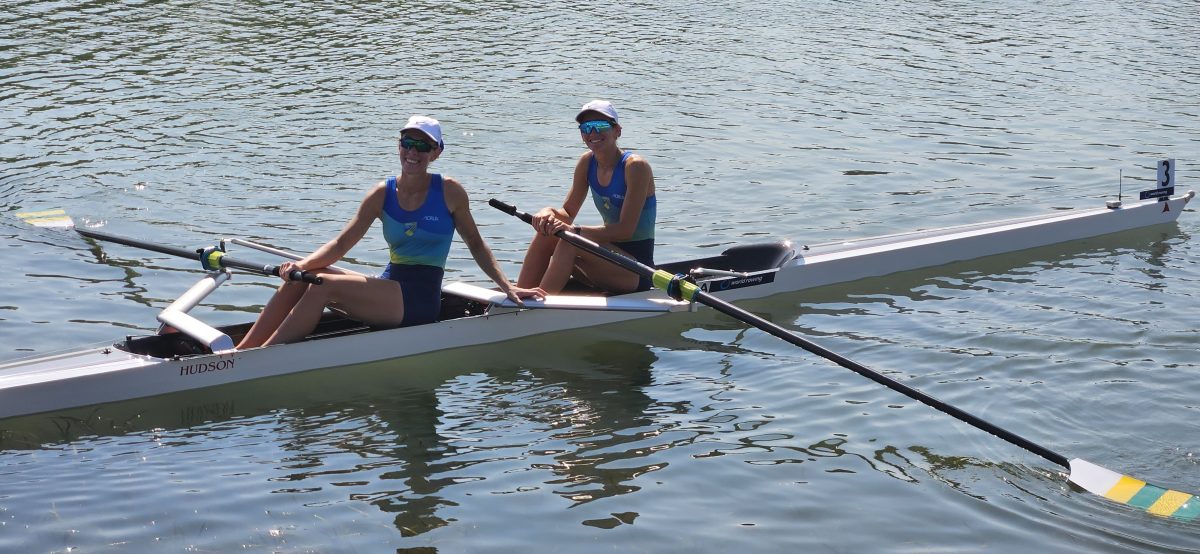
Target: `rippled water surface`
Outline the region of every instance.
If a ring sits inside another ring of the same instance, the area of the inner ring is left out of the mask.
[[[340,230],[370,185],[396,170],[395,135],[410,113],[428,113],[443,121],[448,147],[436,166],[468,187],[476,220],[511,277],[529,237],[519,222],[486,207],[493,196],[529,209],[560,201],[581,146],[571,120],[578,105],[595,96],[615,101],[625,128],[621,143],[651,160],[659,196],[658,259],[711,254],[733,243],[780,237],[811,243],[1088,207],[1153,186],[1156,160],[1176,157],[1180,192],[1198,187],[1200,152],[1200,6],[1194,2],[844,2],[620,3],[590,10],[567,3],[402,3],[166,2],[0,2],[0,258],[0,360],[152,331],[155,314],[200,276],[186,261],[22,224],[14,213],[58,207],[111,232],[187,247],[235,235],[307,252]],[[972,552],[1200,551],[1200,523],[1156,518],[1069,487],[1053,464],[721,315],[703,312],[377,364],[274,379],[0,422],[0,552],[281,551]],[[1172,225],[748,302],[742,305],[831,348],[1065,455],[1076,456],[1176,489],[1200,492],[1199,218],[1192,208]],[[240,273],[193,313],[214,324],[248,321],[269,297],[271,281]],[[350,255],[346,264],[376,272],[387,254],[375,230]],[[451,279],[484,280],[459,242],[448,265]]]

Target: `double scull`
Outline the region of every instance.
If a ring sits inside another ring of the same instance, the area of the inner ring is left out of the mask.
[[[158,315],[161,333],[128,337],[110,344],[0,363],[0,419],[150,396],[319,369],[343,367],[477,345],[503,342],[517,338],[651,317],[696,308],[692,302],[671,299],[658,290],[615,296],[552,296],[519,309],[497,291],[462,282],[448,282],[443,288],[442,320],[428,325],[376,330],[330,312],[314,333],[301,342],[236,351],[232,346],[249,329],[249,323],[212,328],[187,313],[229,278],[223,248],[203,250],[210,272]],[[786,241],[736,246],[717,256],[666,264],[658,269],[688,277],[696,288],[728,302],[757,298],[1099,236],[1176,221],[1195,193],[1148,199],[1117,206],[1061,211],[1037,216],[883,236],[861,240],[800,247]],[[107,241],[112,236],[81,228],[80,233]],[[123,244],[142,246],[135,241],[122,239]]]

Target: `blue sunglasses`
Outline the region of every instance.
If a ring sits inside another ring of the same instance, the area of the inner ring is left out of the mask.
[[[601,133],[611,129],[615,126],[608,121],[600,120],[590,121],[584,122],[579,125],[579,129],[582,134],[587,135],[595,133]]]

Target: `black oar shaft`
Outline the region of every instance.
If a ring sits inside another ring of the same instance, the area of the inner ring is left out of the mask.
[[[1023,437],[956,407],[881,374],[863,365],[805,339],[788,330],[699,289],[693,286],[689,288],[690,299],[713,308],[720,312],[757,328],[822,357],[867,378],[1015,445],[1027,450],[1063,467],[1070,468],[1070,462],[1068,458]],[[621,267],[651,280],[660,288],[665,288],[664,272],[654,269],[628,257],[611,251],[590,240],[563,229],[556,236],[583,250],[601,257]],[[517,217],[528,223],[532,223],[532,216],[508,204],[493,199],[488,202],[493,207]]]
[[[89,229],[76,228],[75,229],[80,235],[95,239],[134,247],[179,257],[201,261],[203,251],[197,250],[173,247],[129,238]],[[214,260],[222,267],[235,268],[271,276],[279,276],[279,266],[259,264],[243,261],[220,253]],[[311,283],[319,284],[323,281],[321,277],[306,271],[293,270],[289,276],[290,280],[300,280]]]
[[[861,364],[796,335],[785,329],[758,316],[740,309],[706,292],[698,291],[694,297],[697,301],[811,352],[869,379],[945,413],[953,417],[1029,451],[1063,467],[1070,468],[1069,459],[1034,442],[963,410],[877,372]]]
[[[151,243],[98,231],[76,227],[76,232],[83,236],[100,240],[153,251],[169,255],[194,259],[198,259],[198,251]]]

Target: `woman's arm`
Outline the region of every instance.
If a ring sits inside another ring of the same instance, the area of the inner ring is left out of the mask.
[[[382,211],[383,203],[386,196],[386,182],[380,182],[367,193],[355,214],[344,227],[339,234],[307,256],[293,264],[296,269],[310,270],[323,268],[338,261],[355,245],[359,242]]]
[[[534,214],[532,225],[537,232],[544,234],[552,234],[565,225],[569,227],[577,216],[588,193],[587,174],[589,164],[591,157],[591,152],[586,152],[580,156],[573,174],[572,184],[561,208],[546,207]]]
[[[480,234],[469,208],[469,200],[465,190],[455,179],[443,177],[443,188],[447,206],[453,217],[456,230],[468,248],[477,264],[499,287],[509,298],[520,306],[524,306],[520,299],[531,297],[537,299],[544,298],[545,292],[539,288],[526,289],[513,286],[509,281],[492,252]]]

